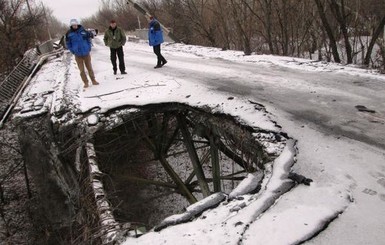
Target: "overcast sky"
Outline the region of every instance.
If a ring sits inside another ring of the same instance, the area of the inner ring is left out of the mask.
[[[66,24],[70,22],[70,20],[74,18],[80,20],[91,16],[97,12],[99,8],[100,4],[100,0],[67,0],[63,1],[53,0],[39,0],[47,7],[53,10],[53,15],[61,21]]]

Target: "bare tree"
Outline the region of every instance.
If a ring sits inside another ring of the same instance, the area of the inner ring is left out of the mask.
[[[351,13],[347,13],[348,9],[346,8],[345,1],[343,0],[330,0],[330,8],[333,14],[339,25],[340,30],[344,40],[347,58],[347,64],[349,64],[353,63],[353,58],[352,47],[350,43],[350,40],[348,30],[348,17],[351,16]]]
[[[214,9],[213,3],[212,1],[190,0],[184,0],[183,3],[187,9],[186,13],[187,13],[186,17],[191,27],[196,30],[203,39],[208,41],[208,45],[213,46],[217,46],[218,44],[216,32],[217,26],[216,16],[214,14],[210,9]]]
[[[364,66],[369,66],[371,62],[373,50],[376,44],[381,48],[384,46],[384,40],[380,41],[380,36],[383,32],[383,29],[385,25],[385,1],[368,0],[361,4],[359,9],[361,14],[362,30],[367,32],[360,35],[366,35],[371,37],[363,62]]]
[[[329,44],[332,50],[333,57],[335,62],[340,63],[341,63],[341,61],[338,50],[336,37],[330,24],[326,14],[326,10],[325,5],[323,0],[314,0],[316,4],[321,21],[329,39]]]
[[[221,42],[222,46],[224,50],[230,49],[232,41],[229,20],[228,16],[230,15],[230,8],[229,4],[227,0],[215,0],[215,2],[213,3],[211,11],[213,12],[216,17],[216,21],[219,33],[218,42]]]
[[[255,18],[252,14],[250,9],[255,9],[256,1],[251,1],[248,6],[244,4],[244,1],[240,0],[230,0],[230,4],[232,11],[232,19],[237,33],[239,38],[239,42],[238,44],[244,51],[245,55],[249,55],[252,53],[251,40],[253,36],[255,24]]]
[[[45,35],[41,37],[41,40],[45,40],[48,39],[48,34],[47,32],[49,31],[51,36],[53,39],[58,38],[59,38],[64,35],[64,34],[68,28],[68,25],[65,24],[60,21],[53,15],[53,11],[49,8],[44,6],[45,10],[45,18],[44,16],[45,21],[44,25],[40,28],[45,27],[46,30],[38,31],[38,33],[41,33]]]
[[[3,72],[10,71],[15,66],[17,62],[23,55],[25,51],[34,46],[36,41],[33,28],[43,22],[43,12],[38,8],[33,9],[30,14],[26,9],[26,2],[23,0],[0,0],[0,69],[0,73]]]
[[[127,31],[132,31],[139,27],[137,18],[137,14],[133,8],[124,0],[108,1],[110,0],[103,0],[99,9],[97,13],[92,16],[88,18],[83,19],[82,22],[85,27],[97,29],[103,31],[108,28],[111,20],[115,20],[120,27]]]

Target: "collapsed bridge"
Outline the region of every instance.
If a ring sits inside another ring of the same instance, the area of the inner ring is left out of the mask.
[[[103,105],[82,109],[82,105],[70,74],[73,65],[70,54],[65,54],[53,62],[48,63],[34,79],[33,84],[43,83],[46,91],[28,89],[15,108],[14,121],[17,122],[22,153],[41,200],[41,209],[48,221],[53,224],[56,233],[75,243],[83,241],[105,244],[120,243],[128,239],[140,239],[142,234],[171,229],[174,225],[198,222],[203,219],[225,233],[223,239],[240,241],[251,223],[272,206],[278,198],[294,186],[294,182],[289,179],[290,170],[295,161],[296,150],[295,141],[286,135],[271,119],[263,106],[251,101],[239,101],[232,97],[221,96],[218,102],[192,103],[189,94],[180,102],[171,102],[166,98],[160,103],[121,103],[115,106],[103,107]],[[146,80],[143,86],[133,85],[124,92],[143,90],[146,94],[151,89],[160,89],[163,85],[156,81],[152,84]],[[113,93],[101,93],[96,96],[84,97],[80,99],[97,99],[106,103]],[[247,112],[247,116],[241,116],[236,110]],[[120,90],[115,93],[122,97],[127,96]],[[214,222],[209,215],[224,210],[216,214]],[[230,114],[226,107],[230,105],[234,108]],[[47,79],[51,71],[54,80]],[[168,93],[157,93],[165,97]],[[128,97],[138,99],[138,95]]]
[[[192,220],[198,213],[188,216],[184,220],[167,223],[162,223],[163,219],[174,214],[183,213],[186,207],[210,196],[214,193],[224,193],[205,209],[215,207],[222,201],[247,193],[256,193],[260,190],[265,174],[266,165],[271,166],[272,161],[279,156],[289,139],[286,135],[276,132],[259,131],[246,125],[242,125],[229,115],[213,114],[201,109],[187,106],[182,104],[170,103],[171,104],[152,105],[114,110],[105,114],[92,113],[75,123],[54,127],[49,140],[44,136],[45,142],[51,142],[50,147],[54,147],[59,158],[47,159],[47,155],[54,149],[42,149],[44,142],[31,144],[43,136],[30,134],[30,129],[36,127],[35,119],[22,126],[22,138],[28,166],[35,166],[38,158],[41,165],[46,158],[47,176],[39,176],[43,179],[56,179],[56,188],[70,199],[77,202],[74,208],[66,207],[73,210],[89,205],[95,218],[92,222],[98,229],[97,235],[92,234],[93,239],[101,237],[104,244],[131,235],[136,236],[154,227],[159,230],[173,224]],[[242,180],[250,178],[249,173],[255,182],[239,193],[228,196]],[[47,133],[39,127],[35,132]],[[73,212],[75,216],[84,214]]]
[[[239,119],[206,106],[194,107],[179,103],[165,103],[140,106],[128,105],[104,111],[97,108],[82,113],[78,113],[65,91],[44,93],[46,107],[33,111],[29,106],[42,97],[38,93],[24,96],[19,106],[15,108],[16,118],[19,122],[19,132],[22,149],[26,164],[41,194],[43,210],[49,210],[47,218],[60,224],[59,229],[69,233],[68,227],[78,227],[78,232],[83,234],[83,239],[99,241],[106,244],[130,236],[134,237],[153,228],[159,230],[171,225],[192,220],[205,209],[213,208],[226,200],[230,200],[247,193],[258,193],[262,188],[263,180],[269,179],[269,170],[274,160],[281,154],[290,138],[278,129],[271,131],[246,124]],[[186,207],[199,201],[213,198],[213,193],[223,193],[210,202],[193,211],[185,212]],[[170,222],[163,222],[166,217],[184,212],[184,217]],[[249,102],[249,107],[262,114],[266,113],[261,105]],[[241,190],[233,191],[244,179],[254,181]],[[64,89],[65,79],[61,79],[56,86]],[[292,164],[295,154],[294,150],[288,162]],[[69,62],[68,56],[64,55],[63,63]]]

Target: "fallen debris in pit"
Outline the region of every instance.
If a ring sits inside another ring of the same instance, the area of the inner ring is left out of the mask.
[[[264,174],[261,170],[261,172],[251,173],[249,173],[245,179],[241,182],[238,185],[229,195],[229,200],[231,200],[239,196],[250,193],[256,193],[256,190],[259,189],[264,176]]]
[[[154,228],[154,231],[159,231],[169,226],[178,224],[186,222],[191,220],[208,209],[213,208],[214,208],[219,205],[222,201],[226,199],[227,195],[223,193],[215,193],[196,203],[187,207],[186,212],[179,214],[171,216],[165,219],[158,225]]]

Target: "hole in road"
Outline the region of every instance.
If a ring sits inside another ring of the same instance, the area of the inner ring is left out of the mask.
[[[144,227],[148,230],[170,215],[183,212],[185,207],[215,192],[223,192],[228,193],[250,172],[262,171],[265,164],[275,159],[277,154],[264,150],[264,140],[280,144],[286,139],[277,133],[257,131],[257,129],[242,125],[236,120],[228,115],[218,114],[211,114],[201,110],[183,105],[164,105],[150,106],[136,110],[128,110],[126,114],[120,112],[113,115],[119,115],[119,122],[104,128],[95,133],[95,145],[100,169],[106,174],[103,180],[109,201],[111,202],[116,220],[120,222],[129,222],[140,227]]]

